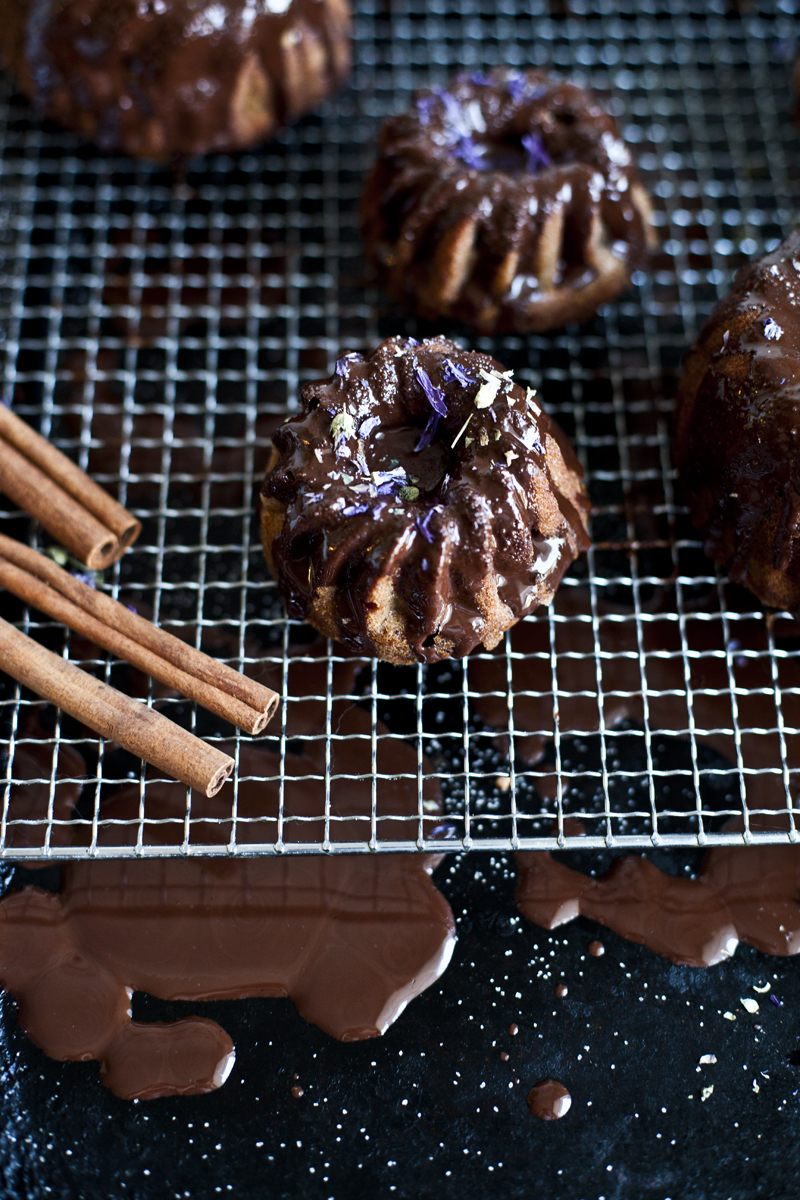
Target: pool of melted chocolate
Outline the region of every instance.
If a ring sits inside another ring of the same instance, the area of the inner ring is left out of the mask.
[[[52,1058],[99,1062],[103,1081],[116,1095],[130,1100],[208,1092],[224,1083],[234,1062],[233,1042],[217,1022],[195,1015],[164,1024],[132,1020],[131,994],[190,1001],[290,996],[301,1015],[343,1042],[382,1035],[412,999],[438,978],[451,958],[455,937],[452,910],[431,879],[437,855],[335,856],[312,854],[285,858],[101,860],[66,863],[58,895],[33,886],[7,895],[0,903],[0,982],[18,1001],[20,1023],[30,1038]],[[300,752],[285,755],[282,811],[279,754],[255,745],[240,746],[238,793],[228,784],[213,800],[192,794],[191,825],[185,829],[185,789],[176,783],[148,783],[142,801],[138,784],[122,786],[102,807],[99,846],[133,845],[140,808],[144,817],[144,842],[177,851],[184,841],[227,844],[236,821],[239,844],[276,840],[280,821],[292,840],[319,842],[323,836],[325,807],[324,700],[308,699],[325,691],[326,664],[314,659],[292,663],[285,732]],[[416,751],[399,739],[378,739],[377,768],[382,775],[373,815],[372,781],[346,777],[371,773],[371,718],[365,710],[337,701],[332,712],[331,842],[363,840],[373,825],[384,836],[412,839],[432,832],[442,806],[437,782],[431,778],[417,797]],[[16,787],[8,807],[12,823],[42,809],[47,787]],[[50,765],[51,747],[32,743],[19,751],[14,772],[36,778]],[[66,820],[81,788],[75,781],[57,786],[57,816]],[[360,662],[340,663],[335,689],[347,692]],[[58,766],[63,774],[82,775],[85,767],[74,750]]]

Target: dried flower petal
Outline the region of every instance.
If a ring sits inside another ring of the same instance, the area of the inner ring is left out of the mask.
[[[427,397],[434,411],[441,417],[447,416],[447,408],[444,393],[437,387],[432,382],[426,371],[421,367],[417,367],[415,371],[416,377]]]
[[[522,145],[526,152],[526,168],[529,173],[535,173],[552,165],[552,159],[545,148],[541,138],[538,134],[532,132],[525,135],[521,138]]]
[[[468,386],[476,382],[472,377],[468,375],[464,369],[450,358],[444,359],[443,378],[445,378],[445,370],[448,374],[445,381],[454,381],[458,383],[462,386]]]

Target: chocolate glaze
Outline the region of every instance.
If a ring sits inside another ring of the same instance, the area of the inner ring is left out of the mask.
[[[532,1115],[543,1120],[550,1120],[559,1119],[566,1115],[571,1106],[572,1100],[570,1093],[562,1084],[554,1080],[549,1079],[541,1081],[532,1088],[527,1097],[527,1105]]]
[[[738,582],[750,588],[765,604],[794,611],[800,609],[800,386],[797,379],[800,360],[800,322],[797,315],[800,292],[800,233],[794,232],[773,252],[739,272],[730,295],[716,307],[687,359],[676,397],[674,455],[694,525],[702,532],[706,552]]]
[[[796,845],[756,845],[713,848],[707,852],[697,878],[677,877],[665,874],[646,858],[629,855],[618,859],[607,874],[597,879],[574,870],[545,853],[521,853],[516,855],[519,871],[516,899],[521,912],[536,923],[550,929],[583,915],[681,965],[708,967],[731,957],[740,941],[771,955],[795,955],[800,949],[800,851]],[[749,818],[752,830],[787,829],[786,816],[766,814]],[[744,826],[738,817],[728,828],[740,831]]]
[[[278,859],[93,861],[66,864],[60,893],[55,896],[29,887],[0,901],[0,982],[18,999],[20,1022],[33,1041],[53,1058],[100,1061],[103,1082],[119,1096],[144,1098],[209,1091],[223,1084],[234,1062],[229,1036],[214,1022],[195,1016],[164,1025],[131,1021],[130,992],[140,990],[171,1001],[290,996],[303,1016],[342,1041],[355,1040],[382,1034],[409,1002],[444,971],[454,946],[454,921],[449,907],[430,879],[436,855],[390,855],[382,857],[305,855]],[[278,756],[243,744],[236,809],[239,842],[260,841],[277,824],[280,782],[247,779],[279,774]],[[285,815],[293,840],[318,840],[325,795],[319,754],[286,756]],[[184,836],[185,792],[177,784],[148,784],[144,799],[145,842],[179,846]],[[332,774],[360,774],[370,753],[369,714],[342,706],[333,716],[334,730],[346,740],[333,742]],[[415,779],[381,781],[376,804],[382,835],[407,836],[421,824]],[[361,839],[372,801],[370,782],[331,780],[333,840]],[[191,840],[224,842],[231,837],[232,792],[229,787],[211,800],[193,794]],[[100,827],[99,844],[133,843],[140,802],[138,785],[122,787],[100,814],[122,824]],[[377,743],[386,750],[378,769],[400,773],[416,767],[416,752],[393,739]],[[438,792],[429,789],[425,812],[438,810]],[[295,736],[312,710],[303,708]]]
[[[422,342],[393,338],[382,342],[372,356],[349,355],[340,361],[331,380],[305,386],[301,394],[302,411],[274,434],[275,462],[262,487],[262,535],[267,556],[292,617],[302,617],[350,649],[396,662],[433,662],[452,654],[463,655],[480,643],[495,645],[505,629],[538,604],[549,602],[567,566],[589,544],[585,531],[588,505],[580,466],[563,432],[489,355],[464,351],[442,337]]]
[[[313,107],[343,79],[349,66],[349,6],[344,0],[178,0],[17,0],[0,0],[0,53],[27,96],[47,115],[105,148],[158,159],[247,146],[272,134],[278,126]]]
[[[445,315],[466,321],[485,332],[542,330],[588,316],[627,285],[630,270],[642,260],[652,239],[649,202],[639,182],[629,147],[621,140],[615,121],[582,89],[537,70],[519,72],[500,69],[488,75],[459,76],[442,89],[415,92],[413,108],[388,120],[382,128],[377,162],[364,191],[362,214],[367,253],[389,293],[429,318]]]

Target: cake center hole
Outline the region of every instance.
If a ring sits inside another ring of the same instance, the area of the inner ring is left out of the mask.
[[[536,174],[552,165],[553,160],[548,152],[540,135],[534,131],[522,135],[512,134],[508,138],[480,139],[474,135],[462,137],[454,147],[454,155],[473,169],[484,171],[501,171],[508,174]]]

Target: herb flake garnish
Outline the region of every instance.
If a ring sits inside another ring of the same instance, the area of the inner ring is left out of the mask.
[[[413,486],[406,486],[399,489],[398,496],[403,502],[413,502],[419,497],[420,489]]]

